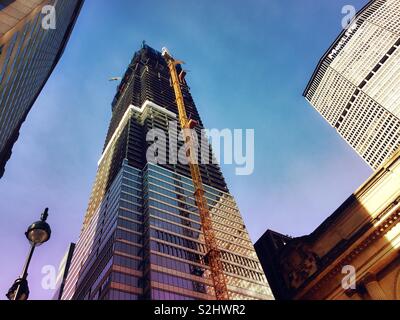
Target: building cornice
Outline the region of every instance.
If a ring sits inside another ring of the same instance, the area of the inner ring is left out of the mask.
[[[315,278],[295,295],[294,299],[306,299],[306,297],[314,294],[320,290],[323,286],[327,284],[339,274],[341,273],[344,266],[349,265],[368,248],[382,238],[400,222],[400,198],[398,198],[393,202],[384,210],[380,216],[391,211],[395,208],[395,211],[388,217],[373,229],[366,238],[358,241],[356,245],[350,246],[346,251],[344,255],[339,261],[338,263],[333,264],[330,268],[326,269],[321,273],[315,276]]]
[[[346,34],[348,31],[347,29],[343,29],[342,31],[337,37],[332,44],[326,51],[320,59],[303,93],[303,97],[306,97],[315,79],[319,72],[321,67],[326,61],[330,54],[338,45],[342,39]],[[354,22],[358,21],[359,19],[365,12],[376,0],[370,0],[357,14],[354,19]]]

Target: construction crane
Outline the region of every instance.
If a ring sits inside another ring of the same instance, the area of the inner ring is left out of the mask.
[[[212,226],[212,222],[207,201],[205,197],[205,190],[202,181],[200,170],[197,159],[197,152],[193,141],[197,141],[192,136],[192,130],[199,125],[195,120],[189,119],[187,115],[183,96],[181,86],[184,83],[185,71],[182,70],[178,76],[177,67],[184,62],[175,60],[170,54],[167,48],[162,48],[162,57],[166,60],[170,73],[172,85],[175,93],[179,116],[180,124],[183,131],[184,139],[186,147],[186,154],[189,164],[194,187],[194,196],[199,213],[205,241],[205,245],[207,250],[206,258],[210,268],[212,281],[214,285],[216,300],[229,300],[229,296],[225,277],[223,271],[223,266],[221,260],[221,253],[218,247],[215,234]]]

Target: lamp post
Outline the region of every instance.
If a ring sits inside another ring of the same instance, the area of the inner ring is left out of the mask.
[[[35,248],[46,242],[50,239],[51,233],[51,229],[49,225],[46,221],[48,217],[48,209],[47,207],[43,213],[42,213],[40,221],[33,223],[28,229],[25,234],[31,246],[28,256],[23,269],[22,276],[15,281],[13,285],[9,290],[6,296],[10,300],[27,300],[29,296],[29,290],[27,278],[29,265],[31,261]]]

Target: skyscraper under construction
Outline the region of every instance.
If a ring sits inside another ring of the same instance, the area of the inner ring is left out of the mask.
[[[142,49],[135,54],[118,88],[112,107],[112,117],[103,152],[98,164],[98,171],[80,237],[76,247],[63,294],[62,299],[136,300],[140,299],[173,300],[215,299],[215,295],[199,213],[194,197],[194,189],[189,166],[179,162],[170,161],[173,150],[182,146],[183,142],[172,148],[172,137],[179,135],[178,110],[167,64],[160,53],[144,44]],[[220,253],[230,299],[274,299],[234,199],[230,194],[220,169],[217,164],[201,164],[200,168],[218,247]],[[152,129],[165,132],[165,150],[157,150],[168,161],[155,163],[148,161],[147,155],[151,142],[146,138]],[[199,124],[196,130],[200,136],[203,125],[187,85],[183,80],[182,91],[187,113]]]

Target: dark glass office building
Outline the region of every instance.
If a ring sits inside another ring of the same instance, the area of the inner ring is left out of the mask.
[[[293,238],[268,229],[255,244],[255,249],[260,261],[273,293],[276,300],[290,300],[290,296],[284,285],[285,281],[282,271],[282,266],[280,263],[280,257],[281,253],[289,242],[293,240]]]
[[[34,103],[62,55],[84,1],[80,0],[6,0],[0,2],[0,179],[3,175],[6,163],[11,156],[13,146],[19,137],[19,131]],[[43,10],[49,5],[53,6],[55,11]]]
[[[180,128],[169,125],[177,119],[178,112],[167,66],[161,54],[145,44],[134,56],[118,88],[116,96],[112,104],[112,118],[89,204],[64,291],[62,299],[95,300],[136,300],[140,299],[193,300],[216,299],[206,256],[206,251],[198,210],[193,196],[194,190],[188,165],[177,163],[154,164],[147,161],[146,154],[151,143],[145,138],[152,128],[166,132],[166,145],[172,145],[171,136],[176,135]],[[237,206],[228,189],[218,165],[201,165],[201,172],[218,245],[222,253],[222,260],[230,299],[274,299]],[[188,114],[199,123],[198,134],[203,125],[186,83],[182,88]],[[169,159],[170,151],[166,149],[158,151]]]
[[[71,243],[68,248],[60,264],[58,272],[56,284],[56,288],[55,292],[53,296],[53,300],[60,300],[62,296],[69,271],[71,264],[74,250],[76,245],[73,243]]]

